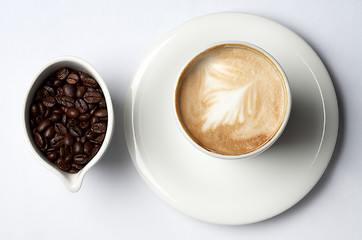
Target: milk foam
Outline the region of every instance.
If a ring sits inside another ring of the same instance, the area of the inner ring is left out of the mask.
[[[233,125],[237,122],[241,124],[245,122],[245,103],[247,102],[246,106],[249,114],[256,110],[251,108],[250,99],[245,99],[246,93],[254,82],[247,83],[242,86],[235,86],[228,81],[224,81],[224,77],[237,78],[233,73],[227,70],[228,65],[216,64],[212,64],[208,70],[204,80],[203,92],[201,94],[202,100],[206,105],[205,113],[201,117],[205,121],[202,127],[202,131],[204,132],[210,129],[214,129],[221,125]],[[210,74],[210,72],[216,72],[219,74]]]
[[[194,139],[208,149],[225,154],[239,154],[251,151],[259,147],[269,140],[278,130],[281,125],[285,115],[287,97],[283,78],[272,62],[263,55],[247,48],[236,46],[225,46],[212,49],[195,58],[180,78],[179,95],[179,115],[182,119],[183,125]]]

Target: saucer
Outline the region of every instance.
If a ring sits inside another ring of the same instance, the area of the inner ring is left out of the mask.
[[[196,18],[177,27],[160,40],[142,62],[129,88],[125,108],[125,130],[128,147],[134,163],[140,175],[151,189],[168,204],[185,214],[200,220],[220,224],[237,225],[261,221],[279,214],[296,204],[312,189],[324,172],[330,160],[336,142],[338,126],[338,109],[336,95],[329,74],[319,57],[305,41],[289,29],[266,18],[244,13],[217,13]],[[280,63],[288,78],[292,96],[293,106],[288,124],[282,135],[272,147],[258,156],[241,160],[225,160],[212,157],[199,151],[187,141],[179,129],[173,113],[173,95],[176,82],[185,64],[197,54],[214,43],[224,41],[239,41],[251,43],[267,51]]]

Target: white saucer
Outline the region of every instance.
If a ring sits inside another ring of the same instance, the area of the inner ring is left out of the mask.
[[[335,92],[329,74],[319,57],[305,41],[288,29],[270,20],[254,15],[238,13],[218,13],[197,18],[179,26],[166,35],[153,49],[142,62],[129,89],[125,109],[125,129],[128,147],[137,170],[151,189],[166,202],[183,213],[201,220],[221,224],[243,224],[257,222],[274,216],[288,209],[304,197],[315,185],[327,167],[335,145],[338,127],[338,110]],[[291,89],[293,106],[289,122],[283,134],[274,146],[257,157],[244,160],[224,160],[211,157],[194,148],[184,137],[178,128],[172,110],[172,102],[175,84],[182,69],[190,59],[213,43],[233,40],[252,43],[266,50],[281,64],[288,78]]]

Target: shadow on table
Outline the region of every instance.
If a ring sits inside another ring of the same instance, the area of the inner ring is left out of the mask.
[[[94,170],[101,174],[102,180],[102,187],[115,190],[119,186],[123,184],[127,184],[130,174],[134,174],[132,170],[133,166],[128,150],[125,137],[124,128],[124,106],[127,86],[121,86],[117,85],[113,86],[110,84],[108,87],[111,94],[114,112],[114,128],[113,135],[108,148],[101,160],[95,167],[97,168]]]
[[[303,211],[304,207],[312,201],[317,195],[322,193],[323,189],[327,186],[335,171],[341,156],[344,146],[345,122],[345,106],[344,97],[340,91],[340,87],[332,68],[328,68],[328,62],[323,61],[330,75],[334,85],[338,103],[339,115],[339,124],[337,141],[335,147],[334,151],[329,164],[326,170],[319,181],[314,187],[302,200],[292,207],[286,211],[275,217],[271,219],[260,222],[260,223],[242,226],[237,226],[240,228],[248,227],[255,228],[259,228],[259,226],[263,226],[275,223],[281,221],[285,218],[291,217],[293,214],[297,214],[299,211]]]

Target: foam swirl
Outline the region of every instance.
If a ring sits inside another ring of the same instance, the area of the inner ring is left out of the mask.
[[[204,88],[202,94],[202,101],[207,106],[201,120],[205,121],[202,127],[202,131],[204,132],[210,129],[214,129],[221,125],[233,125],[237,122],[241,124],[245,122],[245,107],[247,107],[247,113],[250,114],[256,110],[252,108],[250,96],[253,94],[246,94],[253,88],[250,88],[253,83],[252,81],[241,86],[233,84],[230,79],[239,77],[235,73],[228,68],[228,66],[217,64],[213,64],[206,70],[207,72],[204,81]],[[226,77],[229,81],[223,81]],[[245,97],[249,96],[249,98]]]
[[[179,115],[189,134],[207,149],[226,154],[238,154],[248,152],[262,145],[278,131],[285,115],[287,98],[284,82],[279,72],[271,61],[263,55],[251,49],[243,47],[226,45],[225,47],[217,47],[202,54],[195,58],[184,72],[179,81]]]

